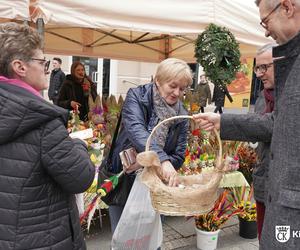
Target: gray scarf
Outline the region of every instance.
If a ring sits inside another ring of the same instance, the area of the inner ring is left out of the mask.
[[[179,101],[178,101],[173,105],[172,106],[168,104],[167,103],[161,96],[159,92],[155,83],[153,85],[153,97],[154,109],[159,120],[157,121],[159,122],[166,119],[171,117],[176,116],[179,114]],[[158,128],[155,137],[157,145],[161,147],[163,149],[165,145],[169,129],[175,122],[175,120],[163,124]]]

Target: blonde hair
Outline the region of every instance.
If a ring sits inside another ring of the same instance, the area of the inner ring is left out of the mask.
[[[193,81],[193,74],[190,68],[186,62],[182,60],[174,58],[168,58],[161,62],[158,66],[154,79],[155,82],[159,82],[162,86],[165,83],[175,79],[180,80],[187,83],[187,85],[191,85]]]
[[[25,25],[21,25],[16,23],[4,23],[0,25],[0,74],[7,77],[11,77],[13,74],[11,64],[12,61],[16,59],[22,60],[26,62],[30,60],[34,56],[35,50],[42,48],[42,43],[41,39],[36,30],[34,30],[30,27]]]

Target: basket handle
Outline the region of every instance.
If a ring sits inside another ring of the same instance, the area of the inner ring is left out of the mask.
[[[193,119],[193,116],[185,115],[180,115],[178,116],[174,116],[166,119],[158,123],[153,129],[147,140],[146,144],[145,151],[149,151],[150,147],[150,144],[152,137],[158,128],[158,127],[164,123],[168,122],[172,120],[181,119]],[[217,166],[221,166],[222,156],[222,145],[219,133],[214,127],[213,131],[215,134],[219,145],[219,149],[217,159]]]

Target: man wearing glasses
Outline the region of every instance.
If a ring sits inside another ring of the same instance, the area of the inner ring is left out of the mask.
[[[273,58],[275,77],[275,107],[273,112],[262,115],[258,114],[237,115],[229,114],[218,114],[210,113],[194,115],[194,119],[198,122],[201,128],[208,130],[215,128],[220,129],[220,134],[222,139],[250,141],[260,141],[271,144],[270,149],[270,162],[267,180],[268,192],[265,196],[265,203],[266,209],[260,244],[260,249],[266,250],[287,249],[300,249],[300,237],[296,237],[300,229],[300,65],[300,0],[256,0],[260,15],[262,25],[265,29],[265,35],[273,38],[280,46],[273,48]]]
[[[256,64],[254,68],[254,72],[258,78],[262,81],[264,89],[261,92],[255,104],[255,112],[261,114],[269,113],[273,111],[274,107],[274,71],[272,53],[272,48],[276,46],[274,42],[273,44],[268,44],[260,48],[257,53],[256,58]],[[265,209],[265,193],[267,193],[268,186],[265,185],[265,181],[267,177],[268,169],[269,165],[270,143],[266,143],[260,142],[256,148],[256,152],[258,157],[258,161],[253,171],[253,177],[254,197],[256,201],[257,221],[258,238],[260,239],[264,219]]]

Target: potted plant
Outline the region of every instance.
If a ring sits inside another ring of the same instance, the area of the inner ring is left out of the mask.
[[[218,235],[220,231],[220,228],[228,219],[237,214],[241,211],[236,207],[234,207],[234,202],[227,200],[230,192],[229,190],[224,190],[220,195],[214,206],[212,210],[205,214],[199,215],[194,217],[195,219],[195,225],[197,237],[197,248],[204,250],[211,250],[216,249],[217,245]]]
[[[253,186],[250,187],[250,190],[244,186],[244,187],[235,188],[231,188],[231,197],[228,198],[234,203],[234,207],[239,210],[238,219],[239,217],[239,235],[244,238],[251,239],[253,239],[257,237],[257,225],[256,220],[257,216],[256,211],[256,205],[254,201],[252,200],[253,192]]]

